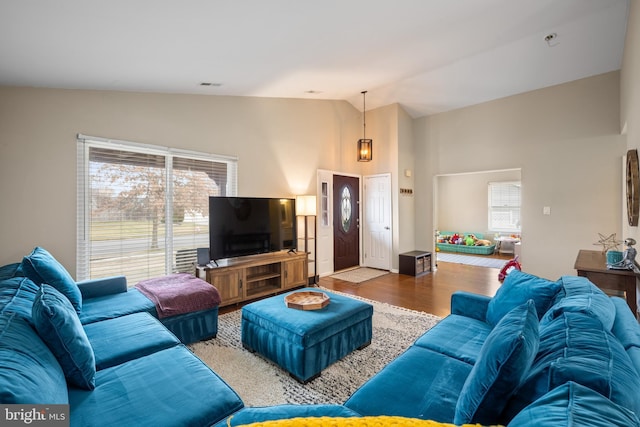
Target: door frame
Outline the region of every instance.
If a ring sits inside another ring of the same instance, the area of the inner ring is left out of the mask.
[[[366,180],[369,178],[384,178],[388,184],[387,187],[388,190],[386,196],[388,203],[388,212],[387,212],[389,223],[388,228],[389,232],[389,236],[386,256],[387,260],[387,265],[385,269],[391,271],[393,263],[392,261],[393,253],[393,196],[391,187],[392,185],[392,177],[391,173],[382,173],[378,174],[366,175],[362,177],[362,184],[363,190],[360,198],[362,201],[362,212],[365,216],[361,216],[361,230],[362,234],[361,247],[361,251],[362,265],[366,267],[369,266],[365,254],[366,250],[364,245],[371,225],[366,220],[366,212],[369,201],[369,196],[370,192],[367,191]],[[371,268],[381,268],[376,265]]]
[[[520,181],[523,182],[522,173],[522,168],[518,167],[511,168],[488,170],[484,170],[455,173],[447,173],[437,174],[432,177],[432,215],[433,221],[432,254],[436,254],[435,258],[432,262],[434,266],[434,270],[437,270],[438,265],[437,256],[437,239],[436,234],[440,227],[440,212],[442,209],[439,200],[440,187],[442,186],[442,178],[447,177],[452,177],[470,175],[482,176],[486,174],[506,173],[519,171],[520,177]],[[521,229],[520,233],[522,236],[524,226]],[[522,196],[524,201],[524,193]]]
[[[333,221],[334,255],[333,260],[334,266],[333,271],[342,271],[351,270],[362,267],[364,259],[362,251],[364,232],[363,234],[362,217],[363,209],[362,190],[363,184],[361,178],[339,174],[333,174],[333,181]],[[345,229],[343,223],[344,191],[347,186],[350,190],[350,195],[349,202],[350,208],[351,226]]]
[[[331,170],[317,169],[317,175],[316,192],[318,201],[317,218],[317,273],[319,277],[329,276],[335,272],[333,260],[333,200],[333,176],[338,175],[356,178],[358,179],[358,189],[360,196],[361,203],[358,204],[358,214],[361,219],[358,233],[359,247],[359,258],[358,262],[359,266],[363,266],[362,240],[363,225],[362,216],[363,182],[362,175]],[[328,193],[327,202],[327,214],[328,226],[323,223],[322,185],[323,182],[327,183],[327,189]]]

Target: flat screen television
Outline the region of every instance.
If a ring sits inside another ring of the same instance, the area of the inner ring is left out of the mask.
[[[209,197],[209,208],[210,258],[214,261],[227,258],[286,250],[295,250],[296,244],[295,209],[295,199],[260,198],[246,197]]]

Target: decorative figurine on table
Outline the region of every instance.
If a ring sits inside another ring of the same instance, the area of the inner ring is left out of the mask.
[[[635,239],[631,238],[627,238],[624,242],[627,247],[622,255],[622,259],[616,262],[612,263],[608,263],[607,267],[610,269],[620,269],[633,270],[635,274],[640,274],[640,268],[638,264],[635,259],[637,252],[635,248],[633,247],[636,243]]]
[[[616,239],[616,233],[611,234],[608,236],[598,233],[600,239],[593,245],[602,246],[602,253],[606,253],[610,251],[619,251],[619,246],[622,242]]]

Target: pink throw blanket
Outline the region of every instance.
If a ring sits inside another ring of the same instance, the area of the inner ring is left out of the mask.
[[[142,281],[135,285],[138,290],[148,298],[155,303],[159,318],[163,318],[217,307],[221,301],[220,295],[214,286],[188,273],[178,273]]]

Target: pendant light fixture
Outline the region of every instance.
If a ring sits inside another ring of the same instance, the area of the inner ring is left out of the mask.
[[[366,139],[366,95],[367,91],[362,91],[363,97],[363,138],[358,140],[357,146],[358,152],[357,160],[360,162],[367,162],[372,160],[372,139]]]

